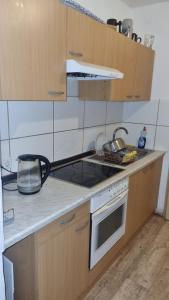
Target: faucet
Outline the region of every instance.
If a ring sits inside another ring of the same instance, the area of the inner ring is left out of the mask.
[[[103,154],[102,151],[103,153],[102,148],[104,143],[105,135],[103,132],[100,132],[97,136],[96,138],[95,145],[96,154],[101,155]]]
[[[128,130],[124,127],[119,127],[115,129],[113,133],[113,141],[117,140],[116,139],[116,135],[117,131],[122,130],[124,130],[126,134],[128,134]]]

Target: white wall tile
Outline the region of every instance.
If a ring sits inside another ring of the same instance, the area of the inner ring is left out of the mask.
[[[78,100],[78,98],[69,97],[66,102],[54,102],[54,132],[61,131],[82,128],[83,128],[84,114],[84,101]]]
[[[41,102],[35,101],[24,101],[22,102],[16,101],[12,102],[9,102],[9,112],[10,134],[10,138],[14,138],[28,136],[41,134],[48,133],[53,131],[53,102],[51,101],[39,101]]]
[[[156,138],[155,145],[155,149],[158,150],[167,150],[165,151],[169,150],[169,127],[157,126]]]
[[[8,122],[7,107],[7,101],[1,101],[0,104],[0,138],[1,140],[6,139],[10,138],[9,137],[8,130]]]
[[[123,103],[119,102],[107,102],[107,109],[106,124],[113,123],[122,122],[123,120]]]
[[[155,145],[155,149],[158,150],[167,151],[167,152],[164,157],[163,163],[162,170],[160,185],[158,201],[157,209],[157,213],[162,214],[164,210],[165,199],[165,195],[167,184],[168,177],[169,171],[169,127],[157,126],[156,138]]]
[[[157,209],[156,207],[156,212],[161,215],[163,215],[163,213],[165,205],[165,200],[167,184],[168,180],[169,168],[169,150],[165,155],[163,161],[161,177],[160,184],[158,200]]]
[[[80,130],[74,130],[62,132],[55,133],[54,136],[54,161],[70,157],[81,153],[82,152],[83,136],[83,130],[79,129]]]
[[[67,79],[67,97],[78,97],[79,95],[79,81],[70,79]]]
[[[4,140],[6,141],[1,141],[1,154],[0,161],[1,163],[6,169],[11,170],[11,162],[9,148],[9,140]],[[9,175],[9,173],[3,170],[2,171],[2,175]]]
[[[100,125],[105,125],[106,121],[106,102],[104,101],[85,101],[85,108],[84,125],[86,127],[88,127]]]
[[[47,134],[43,135],[28,137],[16,139],[11,140],[11,148],[12,166],[12,170],[17,170],[17,162],[16,160],[19,155],[26,154],[38,154],[46,156],[52,163],[53,159],[53,134]]]
[[[106,137],[107,141],[108,141],[112,140],[113,136],[113,133],[115,129],[121,126],[121,123],[114,123],[116,124],[112,124],[106,125]],[[117,137],[121,137],[121,131],[117,132],[116,138]]]
[[[157,101],[153,100],[155,101],[141,102],[136,102],[124,103],[123,112],[123,122],[130,122],[146,124],[156,124],[157,118],[158,109],[158,105],[159,101]]]
[[[159,108],[158,120],[157,124],[160,125],[169,126],[169,101],[160,101]]]
[[[124,140],[127,144],[129,144],[133,145],[138,146],[138,140],[140,136],[140,132],[142,131],[144,125],[145,127],[146,125],[147,131],[146,141],[146,145],[145,147],[149,149],[153,149],[154,147],[155,136],[156,130],[156,126],[144,124],[139,124],[125,123],[120,124],[125,127],[128,131],[128,135],[125,134],[125,132],[121,131],[121,135]]]
[[[83,152],[89,151],[90,150],[94,150],[96,145],[96,139],[98,135],[98,134],[103,133],[105,136],[105,126],[96,126],[98,127],[85,128],[84,131],[84,137]]]

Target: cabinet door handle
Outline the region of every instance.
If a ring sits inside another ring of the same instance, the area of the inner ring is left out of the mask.
[[[135,98],[140,98],[140,96],[139,95],[135,95]]]
[[[60,223],[61,225],[65,225],[71,222],[72,222],[76,215],[75,212],[69,219],[61,221]]]
[[[125,96],[128,98],[132,98],[134,96],[130,95]]]
[[[85,224],[75,230],[77,234],[78,233],[82,231],[87,227],[89,222],[87,221]]]
[[[55,91],[48,91],[48,95],[51,96],[57,96],[65,94],[64,93],[63,91],[57,91],[59,92]]]
[[[79,52],[69,51],[69,54],[76,57],[82,57],[83,55],[83,54]]]

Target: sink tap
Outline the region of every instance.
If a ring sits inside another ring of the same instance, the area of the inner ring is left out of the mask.
[[[117,140],[116,139],[116,135],[117,131],[121,130],[125,131],[126,134],[128,134],[128,130],[124,127],[119,127],[115,129],[113,133],[113,141]]]

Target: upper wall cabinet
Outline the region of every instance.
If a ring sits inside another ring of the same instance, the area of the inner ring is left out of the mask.
[[[136,66],[135,77],[134,90],[133,97],[134,99],[143,100],[149,100],[151,96],[152,77],[153,73],[154,60],[154,56],[155,52],[151,49],[145,47],[141,45],[137,45],[136,58]]]
[[[70,59],[75,59],[84,61],[90,63],[104,65],[105,50],[105,46],[106,32],[107,27],[85,15],[80,13],[74,9],[68,8],[67,31],[67,57]]]
[[[102,81],[86,81],[80,83],[80,98],[87,100],[99,100],[122,101],[129,101],[150,100],[152,79],[154,60],[154,51],[150,49],[138,44],[135,42],[112,30],[107,28],[105,45],[106,43],[105,57],[104,61],[106,66],[118,69],[124,73],[124,77],[122,80]]]
[[[52,0],[48,1],[44,0],[21,0],[16,1],[10,0],[2,0],[0,14],[0,66],[1,88],[1,99],[6,100],[62,100],[66,98],[66,74],[65,70],[66,48],[66,7],[58,2],[60,0]]]
[[[113,59],[113,64],[111,67],[115,68],[119,70],[124,73],[124,77],[122,80],[118,80],[108,81],[105,84],[106,88],[105,89],[105,99],[110,100],[114,99],[119,100],[127,100],[131,98],[132,98],[135,77],[136,55],[136,43],[126,38],[122,35],[116,33],[116,35],[114,35],[114,39],[110,42],[115,44],[115,50],[113,54],[114,58]]]
[[[69,8],[67,10],[67,57],[71,59],[74,59],[83,60],[87,62],[91,62],[92,60],[92,47],[91,47],[93,36],[92,19],[84,15],[73,9]]]

